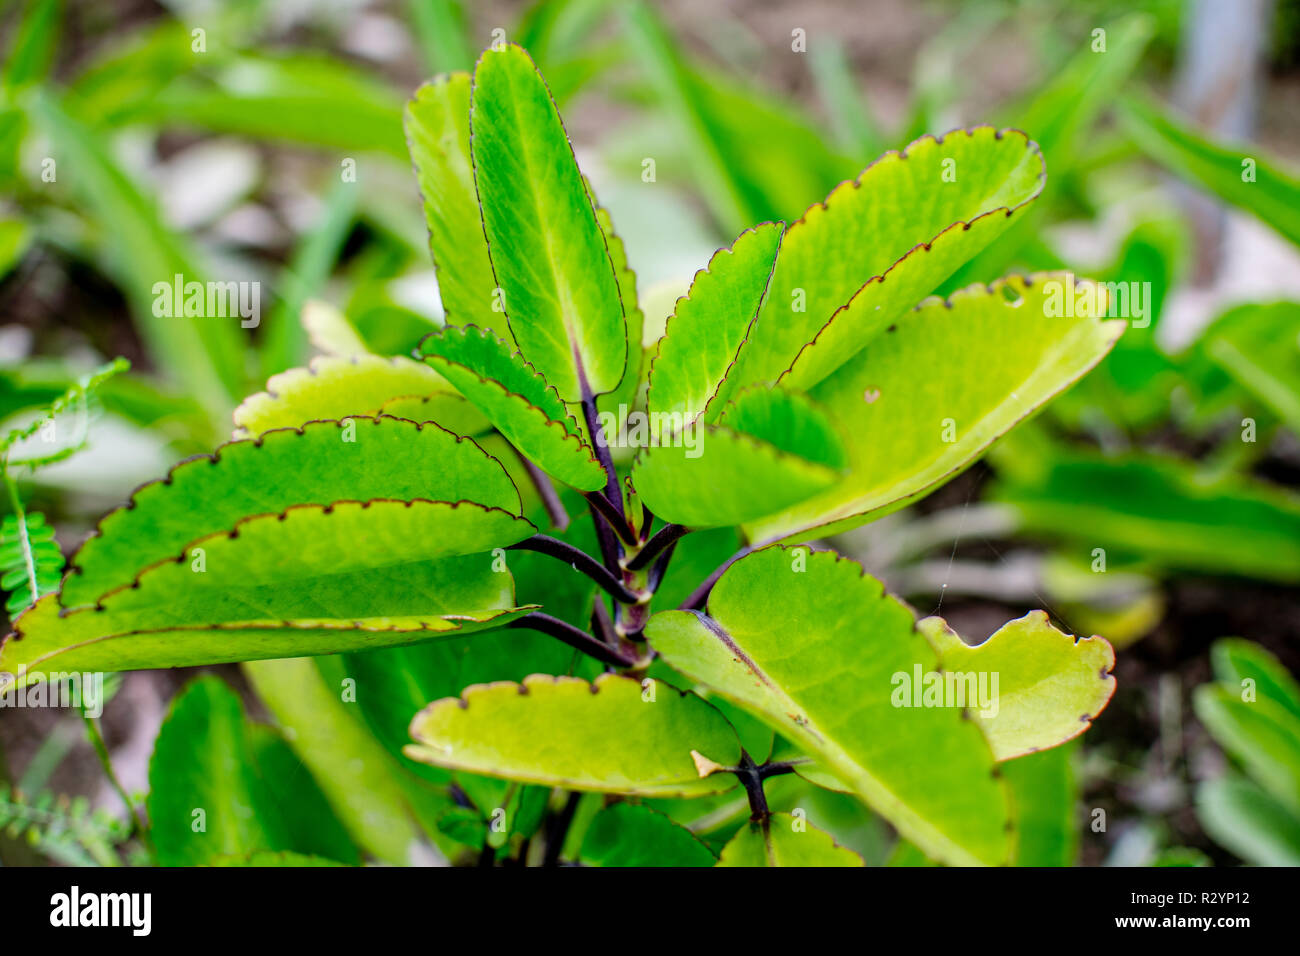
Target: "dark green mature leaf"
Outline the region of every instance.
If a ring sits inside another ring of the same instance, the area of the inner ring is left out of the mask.
[[[471,114],[471,150],[489,253],[511,330],[525,357],[545,375],[564,401],[574,401],[613,390],[621,383],[627,362],[627,331],[618,283],[604,237],[555,105],[527,53],[515,45],[483,53],[475,72]]]
[[[305,767],[309,769],[355,843],[376,859],[398,866],[428,862],[429,855],[416,822],[416,809],[424,810],[432,802],[430,793],[411,790],[399,769],[375,738],[350,711],[352,706],[343,702],[343,684],[327,685],[315,663],[335,658],[292,658],[245,662],[241,668]],[[365,787],[355,786],[356,780],[365,780]]]
[[[470,148],[470,102],[471,78],[467,72],[440,76],[420,88],[407,106],[405,116],[406,136],[419,183],[446,322],[452,325],[476,324],[490,328],[500,337],[510,338],[504,312],[493,309],[496,282],[489,257],[475,185]]]
[[[826,766],[918,846],[937,859],[956,864],[999,864],[1009,857],[1007,793],[994,775],[994,757],[982,732],[955,707],[906,707],[910,695],[900,695],[899,682],[936,670],[939,658],[916,629],[911,613],[854,563],[830,554],[778,547],[759,551],[737,561],[713,587],[706,614],[677,611],[655,614],[645,633],[650,643],[675,669],[746,708]]]
[[[837,845],[829,834],[788,813],[775,813],[761,823],[752,822],[743,827],[723,849],[718,865],[722,867],[861,867],[865,865],[861,857],[852,851]]]
[[[1205,482],[1190,463],[1178,459],[1129,455],[1112,459],[1071,453],[1056,455],[1041,473],[1033,470],[995,485],[991,497],[1014,505],[1026,532],[1063,537],[1078,542],[1081,556],[1091,560],[1092,548],[1104,547],[1112,559],[1132,554],[1165,568],[1246,575],[1281,581],[1300,580],[1300,498],[1259,482],[1233,477]]]
[[[1217,319],[1203,333],[1195,348],[1224,370],[1243,388],[1281,418],[1294,431],[1300,434],[1300,305],[1291,301],[1262,305],[1245,305],[1231,310]]]
[[[1210,651],[1216,676],[1221,684],[1235,690],[1245,690],[1248,686],[1261,699],[1269,700],[1300,720],[1300,685],[1272,654],[1258,644],[1237,638],[1229,638],[1216,641]]]
[[[1178,175],[1204,187],[1228,202],[1255,215],[1294,243],[1300,244],[1300,177],[1260,150],[1255,144],[1220,144],[1209,141],[1189,126],[1148,101],[1135,97],[1126,97],[1121,102],[1120,116],[1126,129],[1146,154]]]
[[[592,821],[585,835],[580,854],[581,862],[590,866],[623,867],[711,867],[717,862],[714,854],[686,828],[674,822],[667,816],[646,806],[623,803],[619,803],[603,809]]]
[[[148,567],[131,582],[101,596],[96,604],[61,613],[57,594],[46,596],[15,622],[15,632],[0,648],[0,669],[15,674],[46,669],[126,670],[320,654],[411,643],[442,634],[498,626],[526,611],[513,608],[513,583],[508,572],[493,572],[488,551],[526,538],[536,530],[524,519],[471,502],[375,501],[294,506],[280,513],[241,519],[232,530],[194,539],[179,555]]]
[[[701,777],[692,753],[724,766],[735,766],[740,756],[739,742],[724,717],[698,696],[650,679],[645,683],[612,674],[603,674],[592,683],[576,678],[533,675],[520,684],[502,682],[468,687],[461,698],[448,698],[429,705],[412,720],[411,733],[416,743],[407,748],[407,756],[436,765],[526,782],[578,790],[660,796],[696,796],[722,792],[735,786],[736,778],[723,772]]]
[[[869,347],[811,390],[809,396],[827,410],[836,431],[848,441],[849,467],[847,476],[831,488],[786,511],[747,523],[748,538],[758,544],[843,530],[861,524],[874,511],[896,508],[961,472],[995,440],[1081,376],[1105,355],[1123,328],[1123,322],[1100,320],[1106,299],[1101,289],[1081,280],[1075,285],[1062,276],[1041,275],[1030,278],[1007,278],[987,287],[971,287],[946,300],[928,300],[874,339]]]
[[[148,813],[158,862],[164,866],[209,864],[223,857],[243,856],[264,851],[336,852],[344,862],[356,861],[356,851],[341,832],[310,777],[287,782],[283,775],[288,765],[276,751],[285,745],[268,730],[248,723],[238,696],[217,677],[202,677],[192,682],[174,700],[156,743],[149,769]],[[320,825],[310,834],[304,833],[291,816],[310,812]]]
[[[281,429],[221,446],[213,455],[193,458],[173,468],[167,477],[138,489],[126,506],[109,513],[70,562],[75,571],[66,581],[59,602],[69,608],[91,603],[112,588],[128,583],[139,568],[176,555],[188,542],[211,533],[229,530],[240,519],[254,514],[280,513],[294,505],[387,499],[404,501],[436,495],[440,501],[473,501],[517,515],[520,511],[518,492],[499,462],[470,441],[437,427],[397,419],[357,417],[352,430],[338,421],[311,422],[298,429]]]
[[[697,273],[687,296],[678,300],[674,314],[669,318],[650,369],[648,403],[651,413],[681,414],[684,423],[694,422],[711,404],[732,369],[737,353],[756,318],[765,293],[781,240],[781,224],[767,223],[743,232],[729,248],[717,251],[706,268]],[[716,420],[721,408],[717,408],[710,420]]]
[[[1045,612],[1037,610],[1004,625],[980,645],[969,646],[938,616],[918,621],[917,629],[928,639],[939,656],[942,672],[968,684],[963,687],[970,713],[987,737],[997,760],[1003,761],[1056,746],[1084,732],[1108,703],[1115,690],[1113,647],[1101,637],[1077,639],[1053,627]],[[987,684],[984,695],[976,688],[982,678]]]
[[[1041,154],[1023,133],[981,127],[950,133],[940,140],[924,137],[900,153],[886,153],[851,183],[844,183],[787,229],[761,312],[736,361],[735,385],[775,380],[788,370],[787,383],[804,390],[825,379],[909,310],[961,264],[1003,232],[1021,209],[1038,195],[1045,174]]]
[[[553,477],[582,491],[594,491],[604,487],[608,478],[578,425],[554,389],[539,372],[505,342],[476,327],[447,328],[426,337],[419,347],[424,360],[464,394],[520,452]]]

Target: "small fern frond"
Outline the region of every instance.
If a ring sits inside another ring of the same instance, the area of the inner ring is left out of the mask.
[[[64,557],[54,537],[54,530],[39,512],[32,512],[25,515],[7,515],[0,526],[0,589],[8,593],[5,607],[11,616],[31,605],[42,595],[58,589],[64,565]]]

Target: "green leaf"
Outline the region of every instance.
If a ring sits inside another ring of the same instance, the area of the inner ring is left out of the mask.
[[[464,328],[445,328],[426,337],[419,347],[424,360],[458,389],[522,453],[554,478],[583,491],[593,491],[603,488],[608,478],[575,420],[545,378],[517,352],[512,352],[509,344],[484,331],[472,326]]]
[[[1265,866],[1300,866],[1300,817],[1249,781],[1231,777],[1202,783],[1197,792],[1197,815],[1207,834],[1250,864]]]
[[[723,766],[735,766],[741,756],[737,739],[722,715],[697,696],[649,679],[645,686],[630,678],[604,673],[592,683],[576,678],[531,675],[521,684],[502,682],[468,687],[461,697],[436,701],[417,714],[410,727],[416,744],[407,747],[408,756],[434,765],[566,789],[658,796],[695,796],[723,792],[735,786],[735,777],[722,772],[701,778],[691,753],[695,752]]]
[[[523,48],[512,45],[483,53],[475,72],[471,114],[472,150],[476,181],[489,252],[511,331],[525,357],[546,376],[563,400],[572,401],[614,390],[623,378],[628,352],[627,332],[617,279],[606,243],[559,116],[546,86]]]
[[[1068,744],[1005,762],[1000,768],[1009,786],[1016,827],[1015,865],[1025,867],[1064,867],[1077,865],[1080,827],[1078,817],[1079,786],[1071,765],[1075,745]]]
[[[638,493],[663,520],[694,528],[722,527],[740,524],[787,508],[835,485],[840,476],[839,470],[787,453],[768,441],[721,426],[707,425],[692,428],[670,439],[677,442],[643,449],[634,462],[632,480]]]
[[[408,358],[354,355],[347,357],[317,357],[305,368],[296,368],[270,377],[266,390],[247,397],[234,412],[237,437],[247,437],[277,428],[296,427],[308,421],[376,414],[388,403],[398,398],[454,395],[454,389],[433,370],[421,363]]]
[[[152,357],[169,380],[184,383],[210,413],[225,415],[234,397],[243,392],[243,337],[237,318],[155,316],[155,285],[181,274],[186,282],[208,280],[188,245],[168,229],[154,202],[115,162],[97,133],[69,115],[53,98],[43,95],[37,98],[35,115],[50,136],[64,170],[76,171],[67,177],[83,212],[93,217],[97,226],[95,238],[110,272],[121,283]]]
[[[68,608],[91,603],[110,589],[130,582],[137,569],[174,556],[190,541],[215,532],[230,530],[241,517],[281,512],[294,505],[387,499],[406,501],[435,495],[442,501],[473,501],[517,515],[521,509],[517,490],[500,463],[468,439],[462,439],[440,428],[396,419],[358,417],[352,429],[337,421],[312,422],[299,429],[272,430],[256,439],[226,443],[212,455],[192,458],[174,467],[165,478],[140,487],[125,506],[109,513],[69,563],[75,570],[65,582],[59,603]]]
[[[531,630],[501,629],[460,639],[453,637],[423,644],[347,654],[319,660],[319,666],[335,687],[351,686],[355,691],[356,708],[376,738],[410,769],[426,779],[446,779],[445,771],[406,761],[401,750],[410,740],[411,716],[432,700],[455,695],[468,685],[496,680],[520,680],[534,673],[564,673],[580,658],[573,649],[550,637]],[[512,565],[517,554],[511,552]]]
[[[1262,697],[1250,698],[1245,690],[1218,685],[1203,685],[1194,692],[1195,713],[1221,747],[1244,766],[1250,776],[1273,797],[1295,812],[1300,811],[1300,719],[1282,706]]]
[[[1014,505],[1023,530],[1037,536],[1063,537],[1077,544],[1079,558],[1090,561],[1092,549],[1103,546],[1112,561],[1129,554],[1166,568],[1242,575],[1278,581],[1300,581],[1300,498],[1264,483],[1229,476],[1216,481],[1203,480],[1192,463],[1178,459],[1129,454],[1110,459],[1072,451],[1053,455],[1043,468],[1003,479],[991,489],[991,498]]]
[[[1228,311],[1202,333],[1197,349],[1231,376],[1239,385],[1281,418],[1294,431],[1300,434],[1300,303],[1280,302],[1266,305],[1246,305]]]
[[[938,669],[938,658],[916,629],[911,613],[855,564],[831,553],[776,547],[755,552],[734,563],[712,588],[707,613],[672,611],[654,615],[645,631],[650,644],[676,669],[754,713],[840,778],[907,837],[936,859],[955,864],[999,864],[1009,857],[1007,793],[994,774],[994,757],[982,732],[955,707],[897,707],[899,680]]]
[[[621,404],[629,409],[636,405],[646,359],[646,350],[642,344],[644,334],[645,316],[639,305],[636,274],[630,267],[624,243],[614,230],[612,219],[608,211],[601,206],[588,185],[597,219],[602,231],[616,276],[625,316],[628,350],[626,366],[619,386],[599,398],[597,409],[621,416]]]
[[[1188,125],[1147,101],[1130,95],[1120,102],[1120,116],[1126,129],[1144,153],[1179,176],[1203,187],[1228,202],[1255,215],[1294,243],[1300,244],[1300,177],[1260,150],[1256,144],[1217,144],[1205,138]]]
[[[742,828],[723,849],[718,867],[861,867],[865,865],[861,857],[852,851],[837,845],[829,834],[788,813],[775,813],[761,823],[751,822]]]
[[[58,0],[28,0],[13,32],[3,72],[3,84],[10,91],[42,79],[48,74],[57,45],[63,14],[63,4]]]
[[[339,867],[347,865],[334,860],[312,855],[290,852],[280,852],[260,851],[240,856],[222,856],[208,861],[208,866],[223,867],[290,868],[315,867]]]
[[[499,626],[526,611],[513,608],[513,583],[508,572],[493,572],[491,555],[477,553],[520,541],[535,531],[530,523],[507,513],[471,503],[376,501],[294,506],[280,513],[242,519],[230,530],[195,539],[180,554],[144,569],[131,583],[102,595],[96,604],[62,612],[55,594],[47,595],[15,622],[15,632],[0,648],[0,670],[15,674],[43,669],[129,670],[320,654],[410,643],[447,633]]]
[[[46,523],[43,515],[38,512],[27,512],[24,516],[6,515],[0,528],[0,576],[0,588],[10,593],[5,604],[6,611],[12,616],[34,603],[40,596],[58,589],[64,565],[63,555],[54,536],[54,529]]]
[[[247,729],[251,761],[266,783],[276,806],[282,809],[281,816],[289,845],[296,850],[351,864],[360,864],[360,854],[310,772],[279,733],[264,724],[250,724]],[[291,812],[283,812],[284,808],[291,808]]]
[[[756,317],[766,291],[781,239],[781,224],[767,223],[743,232],[730,247],[717,251],[706,268],[696,274],[687,296],[678,300],[674,314],[669,318],[650,369],[648,403],[651,413],[681,414],[683,424],[692,423],[706,411],[725,382],[739,350]],[[710,420],[716,420],[720,407]]]
[[[940,140],[925,136],[900,153],[886,153],[851,183],[844,183],[787,229],[758,319],[737,359],[736,385],[776,380],[790,368],[786,383],[805,390],[826,378],[893,324],[959,266],[1004,231],[1040,190],[1045,176],[1041,154],[1022,132],[981,127],[949,133]]]
[[[918,630],[929,640],[939,657],[945,680],[952,675],[975,720],[987,737],[997,760],[1003,761],[1056,746],[1084,732],[1108,703],[1115,690],[1113,647],[1101,637],[1077,639],[1054,628],[1045,612],[1037,610],[1006,624],[980,645],[969,646],[938,616],[918,621]]]
[[[150,791],[147,804],[152,840],[161,866],[200,865],[228,856],[244,856],[260,851],[311,850],[295,843],[275,791],[257,763],[252,725],[247,722],[238,696],[218,678],[209,676],[192,681],[174,700],[157,739],[149,768]]]
[[[419,89],[405,111],[406,136],[419,183],[444,313],[449,325],[475,324],[490,328],[498,337],[511,337],[503,312],[493,309],[496,283],[483,230],[470,149],[470,106],[471,78],[467,72],[437,77]]]
[[[356,719],[342,700],[343,686],[328,686],[311,658],[292,658],[244,663],[242,670],[303,763],[316,779],[338,817],[356,844],[378,860],[395,865],[411,865],[426,861],[427,856],[398,767],[389,758],[371,733]],[[355,786],[356,780],[364,780],[365,786]]]
[[[757,545],[797,536],[824,535],[859,525],[873,512],[898,507],[958,474],[996,439],[1081,376],[1104,356],[1124,327],[1121,321],[1102,321],[1096,316],[1105,306],[1100,288],[1081,281],[1074,287],[1060,276],[1038,275],[1031,279],[1015,277],[958,292],[950,300],[929,300],[877,337],[863,352],[809,392],[810,397],[828,411],[836,431],[849,441],[849,474],[835,486],[785,512],[747,523],[748,538]],[[1071,287],[1093,301],[1076,303],[1076,315],[1061,315]]]
[[[588,866],[623,867],[711,867],[717,862],[714,854],[686,828],[674,822],[667,816],[646,806],[618,803],[602,810],[592,821],[585,835],[580,854],[581,861]]]
[[[1300,720],[1300,686],[1275,656],[1259,645],[1242,639],[1229,638],[1216,641],[1210,650],[1216,678],[1228,689],[1243,691],[1248,687],[1261,699],[1267,700],[1283,708]]]

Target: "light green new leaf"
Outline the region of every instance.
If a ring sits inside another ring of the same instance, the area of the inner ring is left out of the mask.
[[[1105,707],[1115,691],[1113,647],[1101,637],[1077,639],[1054,628],[1045,612],[1038,610],[1006,624],[980,645],[969,646],[941,618],[931,617],[918,622],[918,629],[934,647],[946,680],[951,679],[987,738],[999,762],[1056,746],[1082,733]]]
[[[1155,105],[1135,97],[1125,97],[1121,103],[1120,116],[1127,130],[1144,153],[1176,174],[1206,188],[1224,200],[1255,215],[1294,243],[1300,244],[1300,177],[1252,144],[1221,145],[1210,141],[1183,122],[1176,120]]]
[[[718,581],[709,598],[707,613],[672,611],[654,615],[645,633],[651,645],[676,669],[754,713],[845,782],[903,834],[935,859],[954,864],[1000,864],[1010,857],[1008,797],[1002,782],[994,777],[994,756],[981,730],[956,707],[908,707],[897,691],[898,681],[937,670],[938,656],[916,629],[911,613],[854,563],[829,553],[777,547],[761,550],[737,561]]]
[[[488,255],[474,179],[469,120],[471,81],[469,73],[456,73],[438,77],[420,88],[406,107],[404,123],[409,147],[419,184],[442,303],[448,325],[476,324],[490,328],[500,337],[510,338],[503,311],[493,310],[496,281]]]
[[[52,669],[129,670],[324,654],[411,643],[448,633],[499,626],[526,612],[513,607],[513,582],[508,572],[493,572],[489,550],[525,539],[536,530],[525,519],[472,503],[379,500],[290,507],[283,512],[242,519],[230,530],[193,540],[180,554],[146,568],[130,583],[103,595],[96,604],[62,612],[55,594],[46,596],[15,622],[15,632],[0,647],[0,671],[19,675]]]
[[[786,383],[805,390],[826,378],[930,293],[959,266],[1002,233],[1041,189],[1045,173],[1038,148],[1020,131],[981,127],[953,132],[938,140],[926,136],[900,152],[885,153],[853,182],[840,185],[823,202],[809,208],[802,219],[787,228],[762,310],[738,358],[737,385],[775,380],[793,365]]]
[[[1204,782],[1197,790],[1197,815],[1207,834],[1251,865],[1300,867],[1300,816],[1249,781],[1236,776]]]
[[[1074,286],[1060,276],[1041,275],[1030,278],[1015,277],[958,292],[948,300],[930,300],[897,321],[851,361],[808,392],[829,413],[836,431],[849,442],[849,473],[837,485],[783,513],[748,523],[749,540],[761,544],[793,536],[805,539],[855,527],[876,511],[896,508],[958,474],[996,439],[1091,369],[1107,352],[1125,326],[1122,321],[1102,321],[1097,315],[1105,309],[1104,290],[1081,280]]]
[[[685,423],[693,422],[709,407],[728,377],[744,338],[758,314],[781,240],[781,224],[765,223],[742,233],[730,247],[717,251],[706,268],[696,274],[686,297],[679,300],[658,344],[649,375],[648,407],[652,413],[681,414]],[[716,421],[716,411],[708,421]]]
[[[740,758],[739,742],[724,718],[701,698],[657,681],[642,682],[612,674],[603,674],[592,683],[576,678],[532,675],[519,684],[504,682],[471,686],[459,697],[435,701],[414,717],[410,731],[417,744],[406,747],[406,755],[435,765],[526,782],[569,789],[655,796],[698,796],[722,792],[736,786],[735,776],[720,772],[701,777],[692,753],[724,766],[735,766]]]
[[[375,414],[395,398],[455,395],[453,387],[426,365],[404,357],[384,357],[372,355],[354,355],[347,357],[326,356],[314,358],[306,368],[296,368],[270,377],[265,391],[247,397],[235,411],[236,437],[249,437],[275,428],[296,427],[313,420]]]
[[[624,377],[628,347],[624,310],[610,254],[554,102],[527,53],[516,45],[484,52],[475,71],[470,124],[475,177],[490,257],[511,331],[525,357],[543,373],[565,402],[614,390]]]
[[[540,468],[561,481],[583,491],[595,491],[605,486],[607,475],[566,407],[544,377],[507,343],[476,326],[444,329],[427,336],[419,346],[424,360],[451,383],[491,421],[504,437]]]
[[[75,571],[65,580],[59,603],[67,608],[91,603],[111,589],[129,583],[138,569],[176,555],[189,542],[208,534],[231,529],[239,519],[252,515],[279,513],[294,505],[387,499],[406,501],[433,496],[439,501],[471,501],[514,514],[521,512],[517,489],[499,462],[474,443],[437,427],[391,418],[356,418],[352,429],[337,421],[312,422],[299,429],[278,429],[253,439],[226,443],[212,455],[192,458],[174,467],[165,478],[140,487],[125,506],[109,513],[69,563]]]
[[[794,392],[779,386],[753,386],[740,392],[721,410],[720,423],[737,431],[763,439],[782,451],[837,470],[847,466],[847,453],[826,411],[802,393]]]
[[[710,867],[716,864],[716,857],[694,834],[665,815],[646,806],[619,802],[604,809],[595,816],[585,834],[580,854],[581,861],[587,866],[628,867]]]
[[[1300,719],[1284,707],[1255,693],[1253,699],[1245,688],[1208,684],[1197,688],[1194,698],[1195,713],[1221,747],[1243,765],[1253,779],[1294,813],[1300,810]]]
[[[775,813],[761,823],[749,822],[723,848],[717,867],[862,867],[866,864],[856,853],[835,843],[831,835],[787,813]]]

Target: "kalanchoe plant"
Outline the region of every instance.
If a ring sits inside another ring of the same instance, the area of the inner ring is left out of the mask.
[[[1015,858],[1017,810],[998,765],[1059,744],[1085,730],[1113,692],[1111,647],[1101,638],[1074,640],[1035,611],[970,647],[939,618],[921,620],[853,562],[809,543],[908,504],[959,473],[1004,433],[1083,375],[1106,354],[1123,327],[1093,308],[1046,309],[1053,276],[1010,277],[939,300],[927,295],[1022,216],[1046,178],[1040,151],[1022,132],[982,127],[925,138],[880,159],[791,224],[759,223],[701,269],[657,343],[644,350],[636,284],[609,216],[582,175],[547,87],[521,47],[487,51],[473,73],[442,76],[420,90],[405,115],[447,321],[404,356],[374,356],[341,317],[314,306],[306,324],[326,356],[274,378],[235,412],[236,439],[141,488],[78,550],[60,587],[22,614],[0,652],[0,668],[27,682],[44,670],[119,670],[314,656],[326,685],[348,687],[370,733],[424,779],[454,795],[435,825],[444,837],[497,850],[508,837],[486,824],[487,808],[507,807],[513,834],[545,833],[542,861],[714,863],[715,854],[656,808],[731,791],[747,795],[752,819],[719,852],[723,865],[851,865],[862,860],[801,820],[767,810],[766,781],[791,773],[859,797],[929,859],[952,864],[999,864]],[[161,773],[150,801],[155,844],[182,862],[188,821]],[[205,682],[176,705],[172,720],[240,722],[239,703]],[[622,795],[566,843],[577,800],[561,791]],[[250,848],[348,855],[279,839]],[[365,778],[320,783],[329,794],[379,784]],[[165,727],[154,766],[178,754]]]

